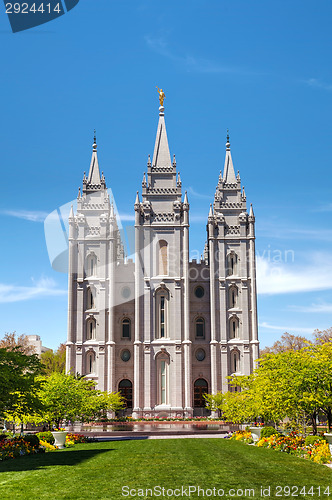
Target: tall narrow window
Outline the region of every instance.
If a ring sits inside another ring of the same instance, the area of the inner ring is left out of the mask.
[[[89,319],[87,323],[87,327],[86,338],[87,340],[91,340],[95,339],[95,332],[96,328],[95,321],[94,319]]]
[[[131,323],[130,319],[126,318],[125,317],[122,321],[122,338],[130,339],[131,337]]]
[[[236,373],[240,371],[240,357],[238,352],[237,351],[233,351],[231,354],[231,369],[233,373]]]
[[[205,337],[205,321],[204,319],[200,317],[201,318],[197,318],[195,324],[195,328],[196,338],[200,338],[204,339]]]
[[[238,338],[239,334],[238,329],[238,319],[236,318],[231,318],[229,326],[230,326],[230,339]]]
[[[86,360],[86,373],[89,374],[94,373],[95,367],[95,359],[94,354],[93,352],[89,352],[87,355]]]
[[[94,290],[93,290],[90,288],[88,288],[87,293],[87,308],[90,309],[94,309],[95,307],[95,303]]]
[[[159,265],[158,274],[161,275],[168,275],[168,263],[167,246],[167,242],[163,240],[159,241]]]
[[[164,338],[165,336],[165,296],[160,296],[160,338]]]
[[[233,251],[229,253],[227,257],[227,275],[229,276],[238,274],[237,273],[237,256],[235,252]]]
[[[159,405],[167,405],[169,402],[168,391],[169,393],[168,382],[169,358],[166,353],[162,353],[158,355],[157,360],[156,366],[157,372],[157,401]]]
[[[97,273],[97,258],[95,254],[90,254],[87,259],[87,264],[86,275],[89,276],[95,276]]]
[[[238,290],[236,286],[232,286],[229,290],[229,307],[232,308],[236,307],[237,306],[238,294]]]

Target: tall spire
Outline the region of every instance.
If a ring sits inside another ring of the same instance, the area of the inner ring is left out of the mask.
[[[152,167],[171,167],[172,165],[169,149],[164,116],[164,107],[160,105],[159,110],[159,119],[157,132],[154,151],[153,158]]]
[[[94,139],[92,156],[91,160],[89,173],[87,181],[87,188],[95,187],[93,188],[95,189],[101,185],[101,180],[98,161],[97,154],[96,132],[94,129]]]
[[[227,132],[226,153],[224,168],[223,179],[226,184],[236,183],[237,181],[232,160],[230,148],[229,135],[228,130]]]

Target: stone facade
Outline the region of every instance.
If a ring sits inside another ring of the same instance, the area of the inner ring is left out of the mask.
[[[224,172],[220,174],[214,198],[207,219],[207,241],[201,261],[189,261],[189,204],[186,192],[182,201],[181,175],[177,173],[175,155],[171,161],[167,138],[163,107],[161,105],[153,159],[148,158],[147,171],[143,176],[141,201],[138,192],[134,206],[135,216],[135,256],[133,260],[126,258],[120,231],[113,204],[109,199],[104,174],[100,175],[95,140],[89,174],[83,178],[83,192],[79,192],[76,215],[71,211],[69,221],[69,299],[67,357],[67,370],[80,373],[96,381],[99,390],[120,391],[127,400],[127,412],[136,416],[185,416],[204,414],[204,392],[228,391],[227,377],[233,373],[250,374],[258,357],[255,257],[255,221],[252,206],[247,214],[246,197],[239,174],[235,175],[228,136]]]

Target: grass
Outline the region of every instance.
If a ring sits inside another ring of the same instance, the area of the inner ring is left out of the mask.
[[[94,499],[113,500],[135,497],[122,495],[122,487],[127,486],[134,489],[161,486],[174,489],[194,485],[203,488],[222,488],[225,492],[224,498],[231,498],[227,493],[229,489],[255,489],[255,498],[261,498],[261,485],[265,488],[271,486],[271,498],[275,497],[276,486],[306,486],[306,492],[313,485],[313,495],[300,495],[298,489],[298,498],[329,498],[322,492],[331,483],[332,469],[276,451],[246,445],[242,443],[220,439],[203,439],[179,439],[143,440],[104,442],[80,445],[60,451],[0,462],[0,500],[12,499],[60,499],[77,500]],[[136,498],[151,498],[151,496],[140,495],[138,490]],[[197,494],[192,494],[190,498],[199,498]],[[249,498],[243,494],[235,498]],[[160,498],[177,498],[165,495]],[[282,493],[278,498],[287,498]]]

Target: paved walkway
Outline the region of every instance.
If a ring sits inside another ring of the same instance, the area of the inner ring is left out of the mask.
[[[206,439],[215,438],[223,439],[226,434],[217,433],[219,434],[180,434],[168,435],[170,434],[165,435],[161,434],[155,435],[149,435],[149,434],[137,436],[133,435],[127,436],[111,436],[95,435],[94,437],[99,441],[112,441],[135,440],[159,439],[175,439],[198,438],[202,438]]]

